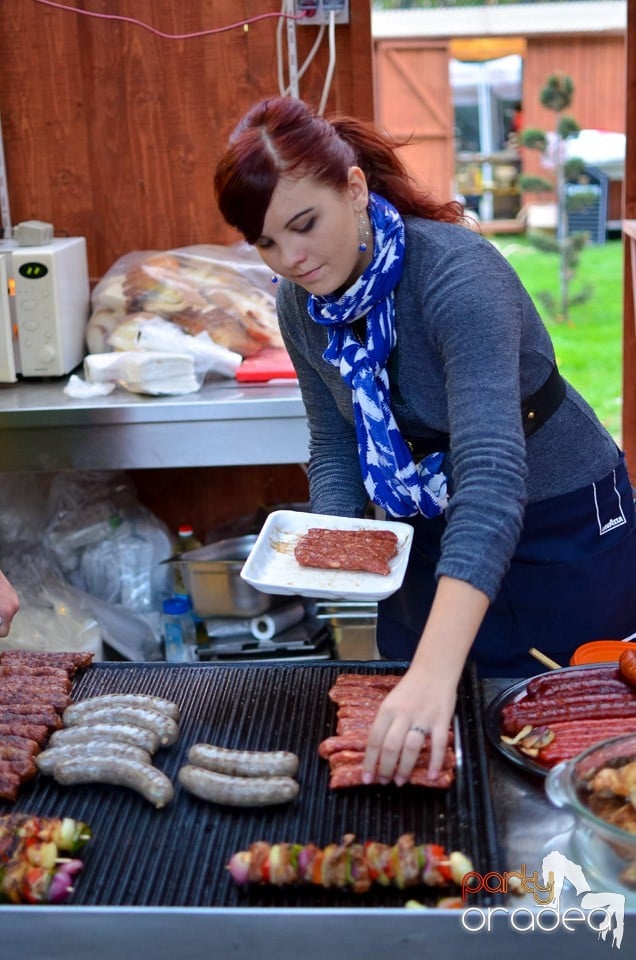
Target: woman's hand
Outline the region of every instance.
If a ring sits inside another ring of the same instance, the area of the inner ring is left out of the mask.
[[[4,575],[0,571],[0,639],[8,635],[12,621],[19,608],[19,599],[14,589]]]
[[[451,680],[435,677],[428,671],[411,666],[403,678],[383,700],[369,735],[363,770],[364,781],[386,783],[393,779],[398,786],[407,782],[422,748],[426,734],[430,732],[431,748],[428,775],[434,778],[441,768],[448,741],[448,734],[456,702],[456,684]]]
[[[441,769],[456,701],[457,686],[468,654],[488,606],[488,598],[466,582],[442,576],[439,582],[433,606],[411,665],[404,676],[382,702],[370,732],[363,767],[364,783],[395,781],[399,786],[407,782],[428,733],[432,739],[428,775],[434,778]]]

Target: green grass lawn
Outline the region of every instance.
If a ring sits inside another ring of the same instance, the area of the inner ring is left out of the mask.
[[[593,295],[585,303],[571,308],[571,314],[567,323],[552,322],[535,296],[540,292],[547,291],[558,297],[558,259],[556,255],[542,252],[533,248],[525,237],[496,236],[491,238],[512,265],[536,303],[552,338],[560,370],[592,406],[603,423],[620,444],[622,407],[623,247],[621,239],[612,239],[601,245],[590,245],[584,249],[571,288],[574,294],[587,282],[593,286]]]

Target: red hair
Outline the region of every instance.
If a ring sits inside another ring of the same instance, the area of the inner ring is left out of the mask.
[[[448,222],[464,222],[463,207],[456,202],[439,203],[418,187],[397,155],[396,148],[402,144],[379,132],[372,126],[352,117],[336,116],[329,118],[322,117],[300,100],[279,97],[259,101],[240,121],[230,138],[227,149],[218,162],[214,179],[215,195],[222,214],[227,222],[241,231],[249,243],[255,243],[260,235],[272,194],[281,175],[309,176],[316,182],[342,191],[346,188],[349,168],[356,165],[363,169],[370,190],[379,194],[392,203],[401,214]]]

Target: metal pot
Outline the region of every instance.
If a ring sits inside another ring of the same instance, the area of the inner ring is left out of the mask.
[[[279,598],[259,591],[240,578],[240,572],[257,538],[256,534],[227,539],[181,554],[178,559],[186,587],[191,597],[195,614],[202,618],[230,616],[243,617],[258,616],[271,608]]]

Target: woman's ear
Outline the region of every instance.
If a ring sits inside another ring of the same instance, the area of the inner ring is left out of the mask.
[[[361,168],[354,165],[349,168],[348,175],[348,186],[354,205],[355,209],[361,212],[367,207],[369,199],[369,191],[365,175]]]

